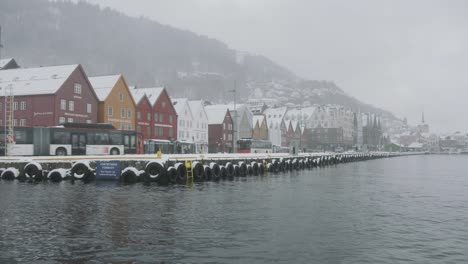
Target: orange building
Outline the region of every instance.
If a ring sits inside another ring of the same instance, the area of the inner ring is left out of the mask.
[[[252,138],[258,140],[269,140],[268,136],[269,134],[267,120],[265,116],[266,115],[254,115],[253,118],[253,133]]]
[[[111,123],[116,129],[125,130],[135,130],[136,114],[136,105],[123,75],[115,75],[91,77],[89,79],[99,99],[98,110],[98,123]]]

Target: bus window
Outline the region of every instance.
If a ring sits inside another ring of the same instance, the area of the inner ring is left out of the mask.
[[[109,134],[106,132],[97,132],[95,133],[94,142],[95,140],[94,144],[97,145],[104,145],[109,144]]]
[[[52,131],[52,144],[70,144],[70,133],[65,131]]]
[[[122,135],[120,134],[114,133],[110,133],[110,144],[113,145],[122,145]]]
[[[15,133],[16,143],[19,144],[31,144],[33,143],[32,130],[29,129],[25,130],[21,129],[23,130],[15,130],[14,135]]]

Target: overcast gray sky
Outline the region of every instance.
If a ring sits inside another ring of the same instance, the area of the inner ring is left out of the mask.
[[[441,132],[459,130],[468,131],[468,1],[390,0],[209,0],[88,0],[94,3],[112,7],[132,16],[145,16],[160,22],[218,39],[235,49],[265,55],[306,79],[333,80],[348,93],[363,101],[389,110],[401,117],[407,116],[410,123],[418,123],[424,108],[426,118],[434,131]]]

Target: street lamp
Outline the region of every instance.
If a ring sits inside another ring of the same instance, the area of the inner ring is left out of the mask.
[[[235,135],[237,131],[236,130],[237,117],[236,100],[237,87],[237,83],[238,82],[234,81],[234,89],[227,91],[233,93],[234,101],[234,122],[232,122],[232,132],[233,142],[236,142],[237,138]],[[233,143],[233,151],[236,152],[236,144]]]

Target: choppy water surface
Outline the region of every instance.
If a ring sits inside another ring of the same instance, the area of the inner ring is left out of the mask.
[[[35,263],[101,263],[207,262],[266,263],[274,262],[293,263],[468,263],[468,156],[419,156],[387,159],[346,164],[325,168],[259,177],[238,178],[233,181],[166,187],[101,183],[88,184],[64,182],[59,184],[47,183],[35,184],[0,181],[0,263],[30,262]]]

